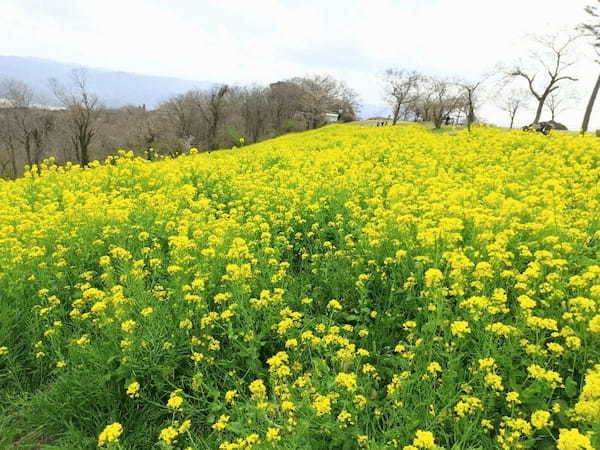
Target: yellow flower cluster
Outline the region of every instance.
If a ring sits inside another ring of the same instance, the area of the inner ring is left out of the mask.
[[[126,392],[127,394],[130,398],[135,398],[139,397],[140,384],[136,380],[128,385]]]
[[[572,411],[575,418],[592,423],[597,422],[600,417],[600,364],[596,364],[594,368],[589,370],[585,377],[583,386],[579,398]]]
[[[418,125],[374,128],[336,124],[305,133],[292,134],[230,151],[194,152],[152,162],[125,153],[90,168],[44,164],[20,180],[0,182],[0,310],[4,321],[0,338],[0,372],[7,391],[21,399],[5,411],[19,411],[19,422],[29,426],[21,411],[36,411],[31,425],[47,422],[58,447],[70,448],[73,428],[101,446],[118,448],[131,442],[141,447],[246,449],[257,448],[528,448],[555,443],[560,450],[600,448],[600,266],[597,262],[600,254],[600,140],[592,136],[540,135],[484,127],[434,134]],[[105,423],[108,410],[121,420],[98,433],[88,423]],[[55,427],[62,422],[70,426],[61,433]]]
[[[99,434],[98,441],[98,446],[103,447],[108,444],[118,442],[119,438],[123,432],[123,426],[119,423],[113,423],[106,426],[103,431]]]

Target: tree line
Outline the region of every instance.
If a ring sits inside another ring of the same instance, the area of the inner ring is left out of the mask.
[[[218,85],[208,91],[194,90],[174,96],[152,110],[139,106],[128,106],[116,109],[105,108],[101,100],[91,91],[84,70],[72,71],[70,80],[66,83],[49,80],[58,107],[44,107],[36,104],[37,98],[31,87],[17,80],[0,80],[0,98],[5,102],[0,111],[0,177],[15,178],[21,174],[24,166],[39,165],[45,158],[52,157],[59,165],[71,161],[86,167],[91,160],[100,160],[120,149],[133,150],[151,160],[161,155],[173,156],[194,147],[202,151],[253,143],[285,133],[317,128],[326,122],[326,114],[338,115],[340,121],[356,120],[359,106],[358,95],[343,82],[324,75],[298,77],[273,83],[267,86],[242,86]]]
[[[394,68],[390,68],[383,73],[384,96],[391,108],[391,119],[394,126],[399,120],[406,121],[419,121],[432,122],[435,128],[439,128],[444,124],[465,122],[468,127],[476,120],[475,111],[478,104],[477,92],[483,81],[472,82],[463,80],[439,77],[423,74],[417,71]]]
[[[493,102],[496,107],[505,112],[510,128],[514,127],[517,114],[530,110],[531,114],[526,124],[535,124],[540,122],[544,113],[550,116],[550,120],[555,121],[558,115],[573,106],[575,102],[580,100],[578,92],[572,88],[572,83],[579,80],[574,72],[577,56],[574,44],[581,39],[587,39],[596,55],[596,62],[600,64],[600,5],[589,5],[585,9],[590,20],[578,25],[574,30],[543,36],[531,36],[529,40],[530,48],[529,56],[509,63],[498,64],[494,69],[476,79],[462,79],[425,74],[414,70],[390,68],[381,75],[384,98],[391,108],[393,125],[400,121],[431,121],[436,129],[445,123],[464,124],[469,128],[479,117],[478,111],[484,104]],[[591,92],[584,112],[581,127],[582,132],[588,132],[591,115],[600,86],[600,73]]]
[[[573,44],[581,35],[565,35],[558,34],[549,36],[536,36],[532,38],[534,45],[530,57],[507,64],[499,64],[494,69],[476,79],[453,78],[425,74],[412,70],[393,68],[387,70],[382,76],[384,96],[392,111],[392,123],[396,124],[399,120],[406,121],[430,121],[436,129],[445,124],[464,124],[470,129],[471,125],[479,119],[479,111],[484,104],[493,102],[495,106],[507,114],[507,120],[513,128],[517,114],[527,110],[533,110],[527,124],[540,122],[543,113],[547,112],[552,120],[556,120],[558,114],[568,108],[577,97],[575,91],[569,88],[568,83],[578,80],[572,73],[574,63]]]
[[[0,81],[0,145],[0,177],[15,178],[21,174],[24,166],[39,165],[44,158],[53,157],[58,164],[74,161],[85,167],[91,160],[102,159],[122,148],[133,150],[149,159],[164,155],[174,156],[193,147],[208,151],[256,142],[285,133],[317,128],[327,122],[327,113],[333,113],[342,121],[356,120],[359,107],[358,94],[342,81],[323,75],[292,78],[267,85],[233,86],[223,84],[206,91],[194,90],[172,97],[151,111],[140,105],[114,109],[104,108],[101,100],[90,90],[84,71],[75,71],[67,84],[54,80],[48,80],[59,108],[36,107],[36,95],[29,86],[17,80]],[[577,57],[574,45],[579,39],[588,39],[600,64],[600,5],[591,5],[585,8],[590,21],[578,25],[575,30],[552,35],[531,37],[529,57],[500,65],[475,79],[445,77],[402,68],[390,68],[381,74],[383,96],[391,109],[391,120],[394,125],[399,121],[428,121],[437,129],[446,124],[465,124],[470,131],[472,123],[479,121],[482,106],[491,103],[504,112],[512,129],[519,113],[531,112],[526,125],[539,123],[545,113],[553,121],[579,98],[572,86],[578,79],[574,71]],[[581,126],[582,133],[588,131],[591,114],[600,86],[600,73],[588,99]]]

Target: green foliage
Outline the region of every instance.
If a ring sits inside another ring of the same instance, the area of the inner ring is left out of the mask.
[[[124,152],[109,164],[93,163],[94,169],[43,167],[14,182],[0,182],[0,448],[88,449],[211,448],[301,449],[473,448],[551,448],[568,440],[587,448],[600,444],[596,405],[600,380],[600,285],[597,168],[600,146],[593,136],[542,135],[480,127],[435,135],[419,126],[373,128],[334,125],[224,152],[186,154],[172,160],[151,162]]]

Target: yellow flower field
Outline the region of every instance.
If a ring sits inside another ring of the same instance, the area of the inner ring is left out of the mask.
[[[600,449],[600,141],[590,136],[543,135],[478,127],[471,133],[434,134],[417,125],[374,128],[334,125],[314,131],[289,135],[240,149],[188,155],[152,163],[126,153],[92,169],[40,167],[15,182],[0,181],[0,447],[24,448],[199,449],[450,449],[527,448]]]

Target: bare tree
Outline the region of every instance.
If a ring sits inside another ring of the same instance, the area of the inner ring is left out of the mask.
[[[537,101],[534,123],[539,122],[545,103],[549,95],[560,87],[561,82],[578,80],[568,73],[575,63],[572,53],[572,45],[579,35],[568,36],[564,38],[558,35],[540,36],[532,38],[539,48],[530,54],[529,63],[519,62],[507,72],[509,76],[522,78],[527,82],[527,86],[531,94]]]
[[[133,122],[132,132],[136,143],[136,147],[142,149],[147,159],[151,160],[154,158],[156,151],[156,146],[159,142],[162,129],[158,115],[154,111],[149,111],[144,107],[131,108],[127,111],[133,120],[127,120]]]
[[[419,81],[417,94],[407,103],[404,116],[406,119],[412,114],[415,121],[422,121],[426,122],[431,120],[431,112],[433,103],[434,95],[433,91],[429,87],[431,83],[428,77],[424,77]]]
[[[207,92],[193,90],[175,97],[166,102],[159,108],[173,127],[180,146],[185,147],[195,146],[204,147],[212,150],[218,148],[220,143],[219,136],[229,116],[229,97],[232,90],[228,85],[222,85],[214,88]]]
[[[465,109],[466,100],[463,94],[461,86],[455,82],[447,79],[437,78],[430,78],[424,88],[431,94],[428,98],[428,106],[435,129],[439,128],[449,120],[451,115]]]
[[[506,93],[500,92],[498,94],[498,99],[496,104],[500,109],[508,114],[510,118],[510,128],[513,129],[515,119],[518,112],[528,108],[528,92],[522,89],[515,89],[513,88]]]
[[[0,178],[8,178],[12,177],[14,178],[15,177],[11,175],[9,171],[10,167],[10,159],[8,158],[6,154],[0,151]],[[2,149],[2,145],[0,142],[0,150]]]
[[[409,71],[402,69],[391,68],[386,70],[382,77],[384,85],[384,99],[392,107],[392,124],[394,125],[398,122],[402,110],[406,109],[407,105],[414,101],[417,95],[418,85],[422,77],[417,71]]]
[[[597,56],[596,62],[600,64],[600,8],[598,5],[594,6],[590,5],[585,8],[585,10],[591,17],[590,22],[580,24],[578,28],[581,31],[592,40],[591,44]],[[593,108],[598,92],[600,89],[600,73],[597,78],[585,111],[581,129],[582,133],[587,132]]]
[[[336,97],[333,101],[334,105],[333,109],[340,114],[339,120],[343,122],[349,122],[357,120],[357,115],[361,107],[359,96],[357,92],[351,88],[343,81],[337,80],[337,88]]]
[[[87,85],[86,71],[82,70],[74,70],[71,74],[71,85],[66,87],[62,85],[55,79],[50,80],[51,87],[57,99],[66,109],[67,114],[66,121],[67,132],[75,153],[80,164],[84,166],[88,165],[90,161],[90,146],[97,133],[97,129],[102,109],[98,97],[91,93]]]
[[[201,112],[203,97],[203,93],[196,90],[192,90],[174,97],[161,105],[159,110],[169,124],[175,137],[179,142],[179,146],[187,146],[183,143],[188,143],[192,145],[200,146],[203,133],[201,129]]]
[[[33,97],[33,93],[29,87],[25,84],[16,80],[3,80],[0,86],[0,97],[6,100],[7,104],[7,108],[3,110],[0,116],[0,134],[6,154],[12,170],[12,177],[16,177],[18,173],[18,155],[19,141],[26,142],[28,139],[28,133],[23,140],[20,135],[19,130],[26,121],[27,114],[27,110],[31,105]]]
[[[476,114],[476,110],[482,102],[482,97],[481,92],[485,83],[489,77],[487,74],[477,81],[473,81],[463,80],[458,82],[458,85],[463,89],[464,95],[464,103],[465,113],[468,131],[470,132],[472,124],[476,122],[477,119]]]
[[[269,102],[266,88],[258,86],[252,86],[241,90],[240,109],[244,127],[245,134],[248,138],[249,142],[257,142],[266,134],[269,120]]]
[[[17,147],[13,125],[11,118],[6,109],[4,110],[0,110],[0,150],[2,150],[2,173],[12,178],[16,178],[18,174]],[[10,173],[7,171],[10,166]]]
[[[291,131],[290,124],[294,123],[301,128],[311,129],[323,125],[326,112],[339,114],[339,120],[346,122],[356,120],[360,104],[357,93],[343,82],[326,75],[317,75],[308,77],[299,77],[270,84],[266,93],[271,124],[273,129],[277,132]]]
[[[575,90],[566,90],[555,90],[548,96],[546,104],[547,108],[551,114],[551,120],[555,121],[557,114],[569,109],[575,103],[579,100],[578,92]]]
[[[8,103],[9,107],[17,109],[23,109],[31,107],[33,102],[34,94],[31,88],[26,84],[20,81],[12,79],[5,79],[0,84],[0,94]]]
[[[290,81],[296,84],[300,89],[300,93],[299,113],[301,113],[306,123],[306,128],[311,129],[316,128],[324,123],[325,114],[328,112],[340,112],[334,110],[339,107],[339,84],[332,77],[328,76],[315,75],[310,77],[295,78]]]
[[[94,159],[102,158],[114,153],[115,150],[124,148],[134,151],[152,161],[167,145],[170,150],[177,148],[177,142],[170,143],[165,140],[170,137],[169,130],[170,125],[159,111],[147,110],[144,105],[140,106],[129,105],[116,109],[108,109],[104,111],[101,123],[94,141],[93,154]]]
[[[294,120],[296,116],[302,108],[303,89],[297,84],[289,80],[287,81],[280,81],[270,84],[268,89],[267,96],[272,125],[276,132],[281,132],[286,131],[287,125],[290,121]]]
[[[4,84],[0,93],[0,174],[15,176],[22,164],[39,164],[42,156],[51,148],[59,163],[77,160],[83,166],[88,165],[91,159],[100,159],[113,153],[120,148],[129,148],[150,159],[169,148],[172,157],[193,146],[206,149],[215,149],[239,144],[241,136],[251,143],[284,132],[314,128],[326,123],[326,113],[337,113],[342,121],[355,120],[359,104],[357,94],[344,83],[327,76],[301,77],[271,84],[267,87],[253,86],[241,88],[222,85],[208,91],[193,90],[169,99],[154,110],[147,111],[144,107],[128,106],[116,109],[106,109],[101,106],[97,97],[90,91],[84,71],[73,71],[70,82],[49,81],[57,100],[65,107],[57,111],[48,111],[33,104],[33,94],[26,86],[17,82]]]
[[[0,94],[8,103],[8,108],[4,109],[2,116],[3,134],[4,145],[9,155],[10,163],[14,177],[17,173],[17,162],[19,158],[18,152],[22,151],[23,155],[22,161],[30,166],[39,165],[46,149],[46,144],[49,134],[54,127],[54,120],[53,113],[38,106],[33,105],[34,94],[30,87],[20,81],[12,80],[5,80],[0,85]]]
[[[227,96],[230,91],[230,87],[227,85],[223,85],[213,89],[206,95],[204,105],[200,108],[200,113],[205,123],[206,131],[206,136],[209,148],[214,149],[218,148],[218,134],[226,118]]]

